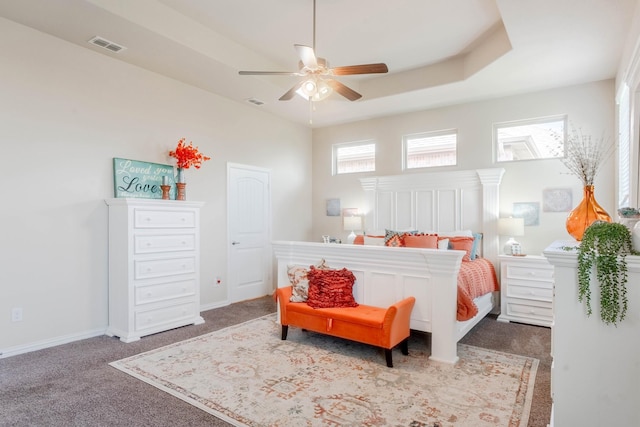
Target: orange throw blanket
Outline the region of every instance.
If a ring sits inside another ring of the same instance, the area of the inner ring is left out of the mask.
[[[498,291],[499,287],[494,266],[489,260],[482,258],[478,258],[473,261],[463,261],[461,267],[458,277],[457,321],[465,321],[471,319],[478,313],[478,309],[473,299],[490,292]]]

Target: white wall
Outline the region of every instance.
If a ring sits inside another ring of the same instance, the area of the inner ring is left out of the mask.
[[[226,287],[215,287],[215,277],[219,275],[226,284],[227,253],[226,232],[226,162],[248,164],[272,170],[273,238],[278,239],[306,240],[311,234],[311,131],[260,111],[257,107],[242,105],[49,36],[0,18],[0,155],[3,161],[0,218],[0,352],[103,333],[108,321],[107,207],[103,199],[113,197],[113,157],[174,164],[168,154],[184,136],[212,158],[199,170],[188,170],[187,199],[205,201],[202,213],[202,305],[208,307],[226,304]],[[11,323],[10,315],[12,307],[23,307],[24,321]]]
[[[342,208],[366,209],[365,198],[359,182],[359,177],[411,173],[402,171],[402,135],[446,129],[458,129],[458,162],[456,167],[437,168],[433,170],[489,168],[498,166],[506,169],[500,192],[500,204],[501,216],[511,216],[514,202],[540,202],[540,225],[525,227],[525,235],[517,239],[522,245],[524,253],[539,254],[554,240],[570,238],[565,227],[566,213],[543,212],[542,206],[543,188],[572,188],[574,207],[582,198],[582,185],[579,179],[568,173],[561,160],[538,160],[496,164],[493,160],[492,123],[564,114],[568,115],[570,121],[595,137],[600,137],[603,133],[611,139],[615,138],[614,127],[614,81],[608,80],[599,82],[522,95],[435,109],[313,130],[313,238],[318,241],[324,233],[345,238],[349,234],[341,229],[341,217],[326,217],[325,199],[340,198]],[[332,144],[363,140],[372,138],[377,143],[376,173],[331,176]],[[612,155],[596,180],[596,199],[615,220],[617,214],[615,203],[614,157]]]

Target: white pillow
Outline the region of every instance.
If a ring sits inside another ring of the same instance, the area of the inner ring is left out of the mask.
[[[384,237],[370,237],[365,235],[364,238],[364,245],[383,246],[385,245],[385,241]]]
[[[442,249],[447,250],[448,248],[449,243],[449,239],[447,238],[443,238],[445,239],[439,239],[438,242],[438,249]]]

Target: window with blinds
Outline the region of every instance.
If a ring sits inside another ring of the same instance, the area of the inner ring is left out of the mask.
[[[621,89],[620,97],[618,101],[618,132],[619,130],[618,144],[618,208],[630,207],[630,159],[631,155],[630,138],[631,125],[630,112],[630,98],[628,85],[624,84]]]
[[[343,174],[375,171],[375,143],[372,141],[352,142],[354,143],[335,144],[333,147],[333,174]]]
[[[416,134],[403,136],[403,153],[404,169],[422,168],[443,166],[456,165],[457,161],[457,132],[451,130]]]

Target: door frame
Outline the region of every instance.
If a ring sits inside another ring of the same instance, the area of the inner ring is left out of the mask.
[[[231,176],[232,169],[241,169],[258,172],[262,172],[268,175],[269,184],[266,196],[267,204],[267,225],[265,255],[267,260],[265,264],[265,280],[272,291],[274,290],[273,275],[273,268],[272,233],[273,224],[272,215],[272,199],[271,194],[272,178],[271,169],[244,164],[227,162],[227,190],[226,201],[227,207],[226,211],[227,219],[227,230],[226,234],[227,250],[227,281],[228,285],[227,292],[227,302],[234,303],[233,295],[234,287],[238,285],[231,279],[232,264],[232,252],[231,248],[232,240],[232,232],[230,224],[231,212],[230,213]]]

